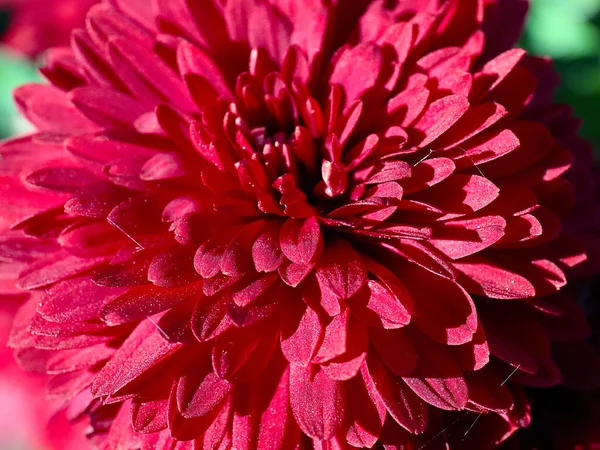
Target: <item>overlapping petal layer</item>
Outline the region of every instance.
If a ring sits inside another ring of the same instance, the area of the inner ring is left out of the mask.
[[[563,225],[574,207],[573,186],[564,175],[577,163],[583,178],[590,176],[570,112],[552,105],[547,61],[530,57],[497,35],[507,2],[459,1],[192,1],[152,2],[112,0],[91,8],[84,29],[73,32],[71,52],[54,52],[44,72],[53,84],[24,86],[16,94],[18,106],[40,132],[2,145],[2,194],[12,205],[2,214],[4,258],[22,266],[17,285],[33,294],[16,319],[11,342],[23,364],[53,374],[51,389],[66,396],[77,413],[91,417],[94,437],[102,449],[164,449],[418,448],[423,445],[477,448],[492,447],[529,422],[529,408],[521,386],[552,386],[563,378],[551,351],[551,341],[581,342],[585,337],[585,319],[565,290],[566,271],[585,260],[585,253]],[[475,433],[467,427],[474,417],[481,417]]]

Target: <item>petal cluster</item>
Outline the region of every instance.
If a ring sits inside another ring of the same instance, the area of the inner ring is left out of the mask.
[[[52,84],[23,86],[16,93],[17,105],[39,132],[2,144],[0,195],[11,205],[0,214],[2,258],[18,269],[18,287],[31,295],[17,316],[10,342],[23,366],[51,374],[50,392],[69,401],[71,416],[88,416],[93,426],[91,437],[102,449],[279,449],[420,448],[424,445],[491,449],[530,421],[530,409],[522,387],[559,385],[563,375],[551,351],[551,341],[580,342],[586,337],[587,321],[566,290],[567,272],[587,259],[566,223],[575,205],[574,186],[565,175],[587,150],[568,111],[552,104],[551,64],[511,47],[523,20],[524,2],[465,1],[193,0],[153,1],[111,0],[92,7],[84,28],[73,32],[71,50],[51,51],[43,72]],[[589,176],[589,165],[579,164],[584,177]]]

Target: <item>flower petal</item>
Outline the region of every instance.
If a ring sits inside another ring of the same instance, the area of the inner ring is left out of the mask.
[[[336,433],[342,422],[345,410],[345,401],[344,386],[342,382],[330,379],[318,366],[303,367],[291,365],[290,370],[290,402],[295,418],[303,432],[310,437],[323,440],[331,438]]]

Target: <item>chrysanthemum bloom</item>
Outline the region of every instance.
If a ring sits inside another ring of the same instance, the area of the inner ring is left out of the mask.
[[[17,316],[10,342],[23,366],[53,374],[49,390],[71,402],[71,413],[90,416],[94,438],[101,449],[339,449],[383,446],[387,449],[430,447],[491,448],[529,421],[529,408],[521,386],[551,386],[561,382],[561,373],[550,351],[551,339],[581,341],[586,322],[572,299],[558,291],[566,285],[565,270],[585,260],[583,251],[561,226],[573,207],[572,187],[565,177],[583,143],[563,140],[562,109],[551,106],[552,84],[544,75],[549,63],[510,48],[522,22],[523,1],[433,1],[209,0],[154,1],[113,0],[91,8],[85,29],[74,32],[71,51],[51,52],[44,73],[53,85],[28,85],[17,91],[17,103],[39,133],[5,143],[2,149],[2,223],[12,230],[3,240],[5,258],[25,265],[17,283],[32,296]]]
[[[73,29],[84,25],[86,13],[92,5],[96,4],[100,0],[0,0],[0,9],[8,13],[10,17],[9,27],[2,42],[15,50],[32,58],[36,57],[48,48],[58,46],[65,46],[69,44],[70,34]]]

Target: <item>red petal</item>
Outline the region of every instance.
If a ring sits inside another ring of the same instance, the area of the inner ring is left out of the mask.
[[[264,294],[270,292],[267,296],[272,295],[273,290],[269,290],[279,278],[276,273],[272,273],[265,276],[251,276],[248,278],[244,278],[236,284],[232,286],[232,297],[234,301],[239,307],[244,308],[254,302]],[[276,290],[281,284],[274,286]]]
[[[512,151],[503,154],[503,156],[487,163],[481,169],[487,177],[495,178],[503,176],[516,174],[526,168],[532,166],[551,153],[555,145],[555,140],[545,126],[538,122],[530,121],[514,121],[510,128],[510,130],[514,136],[506,135],[510,139],[508,143]],[[520,143],[517,148],[512,149],[515,135]]]
[[[429,105],[419,120],[414,125],[412,135],[419,147],[424,148],[434,141],[444,133],[462,117],[469,108],[469,102],[467,98],[459,95],[451,95],[435,101]]]
[[[290,262],[286,260],[280,267],[278,272],[282,280],[288,285],[292,287],[296,287],[313,271],[314,265],[312,264],[307,265],[294,263]]]
[[[224,252],[221,261],[221,270],[223,274],[234,277],[254,272],[254,264],[252,256],[252,248],[257,235],[263,225],[263,221],[259,220],[251,223],[242,229],[231,241]]]
[[[207,415],[219,405],[231,391],[233,385],[218,377],[212,370],[203,373],[199,371],[183,375],[179,380],[177,386],[177,401],[178,407],[184,417],[188,418],[201,417]],[[206,368],[210,369],[210,365]]]
[[[167,418],[168,398],[152,400],[141,399],[137,397],[132,400],[131,417],[132,428],[139,433],[157,433],[167,428]]]
[[[506,299],[519,299],[545,295],[555,292],[566,284],[565,274],[556,265],[546,260],[532,260],[528,258],[520,258],[514,252],[509,259],[502,258],[497,261],[488,259],[481,256],[469,256],[453,264],[461,273],[459,281],[469,292],[493,298]]]
[[[156,53],[149,51],[140,43],[117,36],[109,41],[109,49],[112,62],[123,68],[133,68],[137,76],[142,76],[145,90],[150,89],[155,92],[149,96],[147,92],[138,91],[141,98],[150,98],[157,94],[166,99],[174,106],[186,111],[195,110],[182,80]],[[121,76],[126,72],[122,70],[117,73]]]
[[[433,238],[428,242],[450,258],[454,260],[462,258],[481,251],[491,246],[502,239],[505,233],[506,222],[501,216],[486,216],[478,218],[443,222],[443,226],[438,227],[434,229]]]
[[[330,84],[338,84],[343,86],[346,96],[346,104],[349,104],[360,97],[371,88],[375,86],[377,80],[382,69],[383,61],[382,51],[379,46],[372,43],[362,43],[350,49],[345,48],[335,62],[333,72],[329,80]]]
[[[495,303],[486,304],[484,308],[480,308],[480,318],[484,328],[491,353],[506,362],[530,374],[535,374],[544,360],[550,357],[550,343],[546,332],[526,306]]]
[[[463,370],[476,371],[487,365],[490,359],[490,352],[483,327],[481,323],[478,323],[478,326],[472,341],[463,345],[455,346],[451,347],[450,349],[453,354],[455,359]]]
[[[415,339],[417,335],[413,332],[412,337],[418,350],[419,354],[427,354],[426,358],[419,358],[417,369],[409,376],[402,378],[418,396],[430,404],[444,410],[463,410],[468,402],[468,389],[461,370],[446,347],[431,341],[426,337]]]
[[[362,286],[366,283],[367,275],[367,270],[364,262],[361,256],[344,240],[339,239],[331,242],[326,245],[324,252],[318,263],[316,270],[316,274],[319,281],[340,299],[348,299],[358,292]]]
[[[395,421],[411,433],[420,434],[426,429],[428,420],[428,405],[424,402],[399,378],[392,377],[375,355],[369,354],[366,366],[365,364],[361,370],[362,375],[371,396],[382,401],[390,414]]]
[[[493,125],[509,113],[504,106],[493,102],[488,102],[470,108],[453,127],[448,130],[436,143],[436,149],[448,149],[460,145],[468,139],[480,133]]]
[[[408,324],[411,318],[411,314],[402,302],[407,301],[412,307],[412,301],[408,293],[398,280],[387,279],[388,283],[392,283],[393,292],[380,283],[373,280],[369,280],[364,295],[368,297],[366,303],[365,318],[371,324],[380,326],[386,329],[400,328]],[[361,290],[360,295],[363,295]]]
[[[107,257],[87,258],[79,258],[62,251],[39,260],[33,263],[19,275],[18,285],[23,289],[33,289],[43,287],[90,270],[107,261]]]
[[[414,299],[415,310],[413,320],[419,329],[438,342],[450,345],[460,345],[471,341],[477,328],[477,318],[475,306],[469,294],[453,280],[438,276],[413,264],[408,264],[401,268],[404,282]],[[427,290],[422,288],[428,286]]]
[[[91,120],[106,129],[112,129],[127,126],[132,126],[137,118],[148,111],[147,107],[132,97],[123,93],[105,88],[99,88],[91,86],[76,88],[69,93],[71,100],[83,114]]]
[[[279,242],[279,236],[280,228],[278,223],[274,222],[268,222],[255,240],[252,246],[252,256],[256,270],[259,272],[271,272],[277,270],[280,266],[283,260],[283,254]]]
[[[500,190],[494,183],[483,177],[477,175],[457,174],[453,174],[445,180],[433,187],[415,194],[413,194],[413,198],[418,201],[428,203],[447,213],[439,220],[450,219],[478,211],[491,203],[498,197]]]
[[[351,316],[348,325],[346,347],[345,352],[341,355],[322,364],[322,369],[326,375],[333,379],[343,381],[351,379],[355,377],[366,358],[369,345],[369,339],[366,325],[361,321]]]
[[[78,134],[98,131],[98,128],[90,121],[81,114],[69,100],[68,94],[53,86],[37,84],[30,84],[22,86],[16,90],[14,94],[16,103],[30,122],[35,125],[37,129],[41,131],[67,132],[74,132]]]
[[[299,299],[295,298],[291,298],[288,305],[282,305],[281,316],[281,349],[288,362],[305,367],[310,363],[322,339],[323,329],[318,314]]]
[[[89,276],[85,276],[73,278],[57,283],[48,289],[42,297],[38,311],[43,317],[50,321],[57,322],[84,321],[97,318],[103,306],[119,296],[125,291],[121,288],[112,288],[100,287],[93,283]]]
[[[385,406],[381,400],[377,398],[373,398],[369,395],[369,391],[362,376],[358,376],[348,381],[346,386],[351,395],[347,396],[347,401],[348,415],[351,419],[346,435],[347,442],[354,447],[363,448],[372,448],[376,443],[379,438],[381,430],[387,414]]]
[[[292,414],[290,408],[289,368],[286,368],[277,382],[274,392],[267,406],[262,413],[260,429],[258,435],[258,443],[256,448],[271,450],[292,448],[296,449],[300,439],[300,431]],[[264,379],[257,382],[264,385]]]
[[[129,289],[126,293],[109,302],[103,307],[100,315],[103,321],[112,326],[118,325],[133,321],[142,319],[173,307],[187,299],[197,296],[201,288],[197,285],[185,286],[181,288],[169,289],[149,285]]]
[[[215,373],[222,378],[237,382],[250,380],[259,375],[267,364],[274,350],[279,334],[274,322],[270,319],[265,319],[243,328],[231,328],[226,332],[217,337],[213,349],[212,357]]]
[[[0,236],[0,257],[3,262],[27,262],[36,260],[55,252],[61,248],[51,241],[42,241],[35,239],[25,237],[13,236]]]
[[[280,244],[283,254],[292,262],[305,265],[316,261],[319,257],[323,247],[323,239],[317,219],[314,216],[307,219],[288,219],[281,228],[280,235]]]
[[[400,329],[392,330],[383,330],[372,327],[369,331],[371,342],[381,359],[392,373],[397,376],[406,376],[416,368],[418,355],[415,348],[410,338],[405,331]]]
[[[310,437],[323,440],[331,438],[336,433],[342,422],[345,410],[345,403],[344,386],[342,382],[330,379],[318,366],[303,367],[290,365],[290,402],[295,418],[303,432]]]
[[[188,174],[186,167],[186,161],[182,160],[179,156],[173,153],[160,153],[147,160],[142,167],[139,175],[141,180],[148,181],[156,181],[165,180],[182,177]]]
[[[220,69],[208,55],[188,41],[182,39],[177,48],[177,59],[180,72],[184,75],[195,74],[200,76],[207,80],[216,91],[225,98],[234,98],[225,79],[221,73]]]
[[[495,160],[519,147],[520,143],[518,138],[511,130],[505,129],[506,130],[484,132],[464,143],[462,147],[454,151],[448,151],[455,155],[453,159],[458,169],[461,169],[474,166]]]
[[[420,162],[413,167],[411,176],[401,181],[401,183],[405,193],[408,194],[414,192],[420,191],[437,184],[449,177],[456,169],[455,165],[452,160],[445,158],[431,158]]]
[[[232,300],[226,295],[222,297],[210,298],[201,298],[196,304],[193,310],[191,318],[191,325],[192,331],[197,340],[201,342],[209,340],[222,333],[229,327],[230,323],[226,314],[229,301]]]
[[[499,55],[495,58],[487,63],[475,77],[471,97],[480,97],[491,91],[495,87],[513,70],[526,53],[523,49],[516,48],[507,51]]]
[[[409,127],[422,113],[427,103],[430,93],[425,87],[416,87],[414,88],[404,90],[387,102],[387,114],[390,119],[399,119],[397,123],[403,127]]]
[[[183,286],[191,283],[199,278],[194,269],[191,250],[181,247],[176,247],[157,256],[150,264],[148,268],[148,280],[155,284],[156,286],[168,288]]]
[[[314,359],[318,362],[326,362],[345,353],[347,349],[348,331],[350,316],[350,310],[346,309],[340,314],[335,316],[325,328],[325,334],[318,353]]]
[[[248,22],[248,42],[252,48],[262,48],[266,49],[273,60],[278,63],[282,62],[285,52],[289,45],[293,27],[292,23],[276,8],[268,4],[264,4],[259,7],[251,8],[249,17],[245,18]]]
[[[96,377],[92,386],[92,391],[95,396],[115,395],[120,390],[130,383],[134,382],[140,375],[144,374],[153,367],[171,356],[180,348],[182,344],[174,344],[168,343],[154,324],[149,320],[145,320],[137,327],[121,345],[111,360],[102,369]]]

